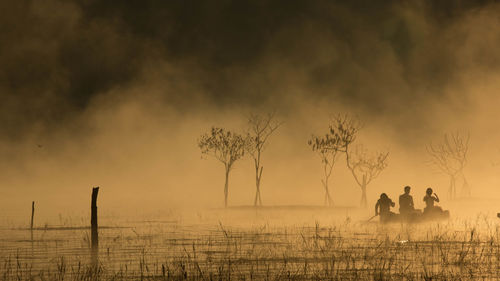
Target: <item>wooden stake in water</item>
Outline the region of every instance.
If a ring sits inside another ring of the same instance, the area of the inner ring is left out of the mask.
[[[31,240],[33,240],[33,231],[34,219],[35,203],[36,202],[32,201],[32,206],[31,221],[30,226],[31,236]]]
[[[32,207],[31,220],[30,229],[33,230],[34,219],[35,203],[36,202],[32,201]]]
[[[99,188],[100,187],[94,187],[92,191],[91,210],[91,243],[92,251],[93,253],[97,253],[98,249],[98,226],[97,205],[97,199]]]

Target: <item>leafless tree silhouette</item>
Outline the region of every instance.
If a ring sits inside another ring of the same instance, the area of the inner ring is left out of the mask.
[[[346,155],[347,165],[351,172],[356,182],[360,187],[362,192],[361,199],[360,203],[362,207],[367,207],[367,202],[366,189],[369,183],[379,175],[387,166],[387,160],[389,153],[387,152],[380,152],[372,154],[369,154],[367,150],[361,145],[357,145],[354,149],[347,151]]]
[[[321,181],[325,190],[325,205],[333,206],[333,201],[329,192],[329,188],[328,184],[338,153],[345,153],[348,151],[348,147],[355,139],[360,126],[359,126],[358,122],[348,115],[338,115],[332,119],[331,123],[329,126],[329,130],[325,135],[321,137],[313,135],[311,139],[308,142],[314,152],[317,152],[321,159],[323,166],[324,177]]]
[[[449,176],[450,182],[448,193],[449,198],[452,199],[456,198],[456,183],[457,179],[462,179],[462,194],[465,196],[470,196],[470,188],[463,172],[463,170],[467,162],[467,157],[470,135],[468,134],[465,136],[456,133],[451,135],[445,134],[443,141],[437,144],[430,143],[426,148],[430,158],[430,163],[439,169],[443,173]]]
[[[229,174],[235,162],[244,156],[247,144],[247,139],[241,135],[234,132],[228,131],[222,128],[213,127],[210,132],[202,135],[198,141],[198,145],[201,150],[201,153],[207,155],[211,155],[224,164],[225,168],[224,202],[224,206],[227,207],[228,195],[228,184]]]
[[[255,169],[256,191],[254,202],[254,206],[262,206],[260,187],[262,177],[263,167],[261,163],[261,155],[264,150],[269,137],[273,134],[275,130],[281,126],[282,122],[277,121],[275,118],[275,112],[264,115],[251,114],[248,119],[248,145],[247,149],[254,161]]]

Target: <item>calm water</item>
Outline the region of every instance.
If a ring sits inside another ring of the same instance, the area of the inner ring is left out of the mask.
[[[259,277],[295,276],[298,280],[331,275],[351,278],[379,274],[404,277],[413,276],[419,278],[427,274],[446,278],[471,277],[496,278],[500,273],[500,249],[498,227],[493,220],[491,225],[479,222],[453,225],[449,223],[411,226],[394,225],[382,226],[376,223],[364,224],[346,221],[328,224],[312,223],[308,225],[276,224],[263,221],[245,224],[238,220],[233,224],[201,219],[196,223],[164,220],[114,222],[101,225],[100,232],[99,263],[106,272],[115,274],[119,272],[130,277],[145,276],[159,276],[163,274],[187,274],[191,275],[216,274],[228,277],[233,276]],[[10,227],[0,227],[0,273],[4,280],[15,280],[20,275],[35,275],[42,271],[64,271],[67,277],[73,275],[82,267],[90,264],[90,229],[83,227],[67,226],[39,229],[33,230],[33,241],[30,230]]]

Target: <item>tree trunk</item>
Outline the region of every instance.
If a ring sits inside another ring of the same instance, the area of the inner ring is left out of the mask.
[[[331,198],[328,187],[326,187],[326,198],[328,206],[333,206],[333,200]]]
[[[260,167],[256,166],[256,193],[254,201],[254,206],[262,206],[260,191],[260,185],[263,168],[264,167]]]
[[[328,206],[328,191],[325,186],[325,190],[324,205],[327,206]]]
[[[329,192],[328,183],[328,178],[325,178],[324,182],[323,180],[323,185],[325,189],[325,196],[324,205],[327,206],[333,206],[333,200],[332,200]]]
[[[463,180],[462,186],[462,190],[461,191],[464,197],[470,197],[471,195],[471,193],[470,188],[463,172],[461,172],[461,176]]]
[[[456,180],[454,176],[453,178],[453,191],[454,193],[453,196],[455,200],[457,197],[456,184]]]
[[[257,183],[256,188],[256,192],[254,200],[254,205],[255,207],[260,206],[262,205],[260,197],[260,188],[259,183]]]
[[[328,170],[328,167],[326,163],[323,164],[324,174],[324,180],[322,180],[323,185],[325,189],[325,203],[324,201],[325,206],[331,206],[333,205],[333,201],[331,198],[329,191],[328,183],[331,172],[332,166],[330,166],[330,170]]]
[[[451,199],[456,199],[456,181],[454,176],[451,176],[450,182],[450,186],[452,194]]]
[[[228,182],[229,172],[229,168],[226,168],[225,177],[224,194],[224,204],[225,208],[227,208],[228,202]]]
[[[258,196],[258,200],[259,202],[258,201],[259,206],[262,206],[261,194],[260,189],[260,183],[259,181],[259,187]]]
[[[466,197],[471,197],[471,191],[467,181],[464,175],[463,184],[463,189]]]
[[[453,194],[455,193],[453,192],[454,186],[454,180],[453,176],[450,175],[450,183],[448,191],[448,196],[450,200],[454,199]]]
[[[363,178],[361,186],[362,196],[361,194],[361,199],[360,203],[361,207],[366,208],[367,206],[367,200],[366,189],[367,185],[366,180],[366,175],[363,175]]]

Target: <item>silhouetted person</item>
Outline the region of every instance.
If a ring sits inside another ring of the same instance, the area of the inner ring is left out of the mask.
[[[412,214],[415,210],[414,205],[413,198],[410,194],[411,187],[409,186],[405,186],[404,189],[404,194],[400,195],[399,200],[399,210],[400,214],[406,216]]]
[[[426,194],[423,199],[423,200],[426,204],[426,206],[424,210],[424,213],[441,213],[443,212],[442,208],[438,206],[434,206],[434,202],[439,202],[439,198],[437,194],[435,192],[433,195],[433,191],[432,188],[427,188],[426,193]]]
[[[395,203],[384,193],[380,194],[380,198],[377,202],[375,206],[375,215],[379,215],[380,213],[380,222],[384,222],[388,221],[391,217],[395,216],[395,213],[391,212],[390,208],[395,206]]]

